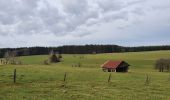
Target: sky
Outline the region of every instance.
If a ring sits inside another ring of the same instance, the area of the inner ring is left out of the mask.
[[[21,47],[44,46],[50,46],[73,45],[98,44],[114,44],[124,46],[131,46],[164,45],[170,45],[170,0],[0,0],[0,48],[12,47]]]

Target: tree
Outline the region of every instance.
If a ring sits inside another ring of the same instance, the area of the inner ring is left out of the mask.
[[[59,58],[58,54],[57,54],[52,50],[50,53],[49,61],[52,63],[55,63],[60,62],[60,58]]]
[[[8,50],[6,53],[5,51],[4,57],[5,63],[6,65],[9,61],[10,59],[10,55]]]
[[[58,57],[54,54],[52,56],[51,54],[50,61],[51,63],[55,63],[60,61],[59,60]]]
[[[17,56],[17,51],[7,51],[4,56],[5,64],[21,64],[21,62]]]
[[[155,64],[155,69],[158,69],[160,71],[158,72],[170,71],[170,59],[166,59],[160,58],[162,59],[158,59]]]

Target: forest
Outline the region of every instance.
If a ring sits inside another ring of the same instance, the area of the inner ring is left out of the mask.
[[[107,53],[115,53],[132,52],[149,51],[166,50],[170,50],[170,46],[169,45],[159,46],[147,46],[131,47],[127,47],[115,45],[64,45],[66,46],[52,47],[30,47],[14,48],[1,48],[0,51],[0,58],[3,58],[6,52],[10,52],[11,51],[15,52],[17,56],[22,56],[37,55],[41,55],[50,54],[48,53],[52,50],[59,53],[66,54],[90,54]]]

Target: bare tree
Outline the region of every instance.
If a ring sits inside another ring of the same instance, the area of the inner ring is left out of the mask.
[[[8,64],[8,63],[10,59],[10,54],[8,50],[6,53],[5,51],[4,58],[4,63],[7,64]]]
[[[4,56],[4,60],[5,64],[21,64],[21,62],[17,56],[17,51],[7,51]]]
[[[162,59],[158,59],[155,64],[155,69],[158,69],[160,71],[158,72],[170,71],[170,59],[166,59],[160,58]]]
[[[52,50],[50,53],[49,61],[52,63],[56,63],[61,61],[60,60],[58,53],[56,53]]]

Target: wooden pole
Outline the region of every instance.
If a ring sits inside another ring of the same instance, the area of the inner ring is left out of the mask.
[[[14,69],[13,81],[15,84],[16,82],[16,69]]]
[[[149,77],[147,73],[146,78],[146,82],[144,83],[149,84],[149,80],[150,82]]]
[[[64,83],[66,81],[67,73],[65,71],[64,79]]]
[[[108,84],[110,82],[111,78],[111,72],[108,78]]]

